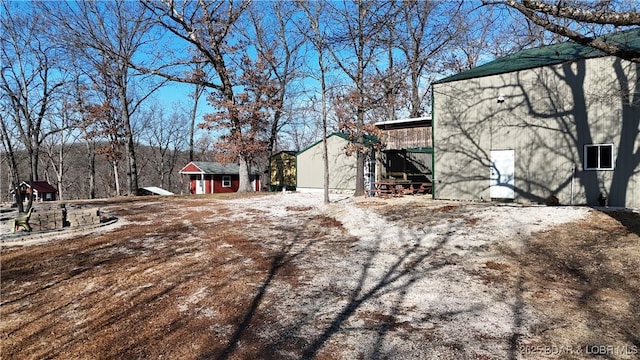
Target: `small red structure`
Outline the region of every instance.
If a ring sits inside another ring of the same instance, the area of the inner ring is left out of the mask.
[[[189,190],[191,194],[201,194],[222,193],[237,192],[239,187],[239,164],[227,164],[212,162],[194,162],[189,163],[178,172],[183,175],[189,175]],[[251,169],[249,176],[250,176],[253,191],[260,191],[260,173],[255,169]]]
[[[20,185],[20,190],[22,194],[22,197],[25,201],[29,197],[33,189],[34,197],[34,201],[55,201],[56,199],[57,189],[45,181],[35,181],[30,184],[29,182],[22,182]]]

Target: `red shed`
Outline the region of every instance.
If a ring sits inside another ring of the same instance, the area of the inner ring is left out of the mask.
[[[190,180],[189,185],[189,190],[191,194],[205,194],[216,193],[237,192],[239,185],[239,164],[227,164],[212,162],[199,162],[195,161],[189,163],[178,172],[183,175],[189,175]],[[260,173],[255,169],[251,169],[250,174],[250,178],[253,191],[260,191]]]
[[[55,201],[56,199],[57,189],[45,181],[35,181],[31,183],[24,181],[20,184],[20,190],[22,194],[22,199],[26,200],[33,189],[34,197],[34,201]]]

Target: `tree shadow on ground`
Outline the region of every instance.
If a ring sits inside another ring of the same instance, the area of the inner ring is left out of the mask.
[[[438,257],[446,246],[453,231],[445,231],[426,241],[428,229],[422,235],[409,235],[406,231],[393,241],[406,245],[389,260],[384,267],[380,266],[384,256],[389,256],[383,245],[389,241],[379,233],[359,250],[367,254],[358,261],[354,260],[352,276],[348,276],[349,285],[333,290],[331,285],[310,289],[311,293],[303,296],[316,296],[327,300],[326,305],[318,304],[310,313],[304,314],[293,311],[288,315],[294,317],[278,324],[269,323],[282,321],[269,314],[268,306],[262,306],[270,288],[279,277],[279,272],[283,267],[297,259],[304,262],[303,255],[314,256],[307,254],[316,243],[307,243],[297,235],[295,239],[271,256],[271,267],[255,294],[252,303],[243,311],[244,315],[221,353],[215,350],[202,354],[199,358],[209,358],[226,359],[244,355],[248,352],[261,358],[280,358],[284,354],[296,354],[296,358],[308,359],[326,355],[333,350],[324,348],[337,333],[363,332],[373,333],[366,351],[368,358],[389,358],[386,340],[391,332],[402,326],[414,326],[418,324],[401,324],[396,318],[404,309],[405,298],[414,284],[451,263]],[[392,296],[393,301],[378,313],[368,316],[365,325],[356,322],[357,315],[364,311],[364,305]],[[427,318],[451,318],[466,312],[482,311],[475,305],[439,314],[426,314]],[[278,335],[266,339],[256,337],[256,332],[267,328]],[[247,349],[249,343],[257,344],[258,348]],[[461,343],[442,346],[461,347]],[[300,247],[292,251],[296,243]]]
[[[299,250],[292,251],[295,244],[299,243],[301,240],[296,237],[294,241],[290,242],[282,247],[271,259],[271,265],[266,277],[258,289],[249,307],[245,312],[240,323],[219,356],[216,356],[217,359],[228,359],[235,351],[238,345],[254,318],[262,302],[267,291],[280,270],[285,266],[291,263],[294,259],[303,254],[311,248],[314,242],[309,242]],[[205,359],[212,358],[215,354],[209,353],[198,358]]]
[[[566,224],[536,235],[526,243],[526,249],[521,255],[507,254],[517,260],[519,269],[516,289],[516,301],[513,306],[514,334],[510,340],[509,359],[517,359],[524,355],[534,358],[546,354],[523,351],[539,351],[543,348],[560,353],[554,355],[568,356],[571,351],[582,352],[593,346],[605,346],[616,351],[629,351],[631,356],[640,346],[640,316],[635,309],[639,307],[640,290],[637,279],[639,264],[636,256],[638,249],[636,238],[638,227],[638,214],[624,211],[613,211],[604,213],[596,213],[587,221]],[[534,323],[525,317],[526,313],[537,314]],[[608,220],[606,215],[618,220],[623,226]],[[604,358],[619,358],[613,351]]]
[[[303,353],[302,358],[313,358],[330,338],[339,331],[348,319],[352,317],[361,306],[366,302],[392,292],[401,295],[393,307],[393,312],[397,312],[409,287],[420,279],[426,276],[431,272],[443,267],[446,263],[438,263],[425,269],[422,265],[435,253],[446,244],[447,238],[443,237],[425,251],[421,246],[420,240],[406,250],[392,263],[386,268],[382,276],[371,286],[365,287],[374,277],[370,273],[377,255],[381,252],[380,245],[383,240],[378,237],[376,247],[369,251],[366,262],[361,268],[357,286],[349,293],[349,300],[333,318],[329,325],[325,327],[322,333],[307,346]],[[390,317],[387,321],[383,321],[378,332],[378,338],[375,342],[372,354],[374,358],[381,356],[383,339],[393,325]],[[399,239],[399,241],[407,241],[407,239]]]
[[[619,210],[621,211],[616,210],[614,211],[606,211],[605,213],[614,219],[620,222],[630,232],[640,236],[640,214],[636,212]]]
[[[451,323],[463,332],[467,320],[487,312],[489,302],[448,298],[453,292],[431,287],[431,277],[456,281],[455,276],[473,276],[464,271],[450,275],[448,268],[457,261],[451,254],[483,248],[476,243],[462,250],[454,241],[465,220],[456,210],[461,207],[446,207],[415,216],[415,208],[375,209],[388,225],[399,231],[384,231],[355,238],[334,218],[309,215],[308,209],[299,209],[298,215],[245,222],[245,218],[230,221],[221,216],[229,209],[208,207],[197,214],[172,206],[163,206],[162,218],[174,217],[172,222],[145,222],[160,213],[160,209],[139,209],[131,215],[139,218],[138,222],[92,239],[76,239],[61,247],[41,246],[43,253],[21,252],[12,258],[1,282],[7,296],[3,307],[12,319],[2,333],[15,328],[1,355],[14,358],[20,352],[28,351],[36,357],[63,358],[76,354],[92,354],[99,357],[142,358],[165,357],[215,359],[248,358],[333,358],[351,355],[369,358],[389,358],[409,354],[415,357],[421,351],[473,357],[473,349],[462,341],[492,342],[504,349],[509,339],[503,337],[478,340],[475,335],[445,334]],[[437,299],[415,313],[414,304],[429,302],[423,295]],[[516,303],[516,332],[523,322]],[[512,304],[510,292],[501,301]],[[60,345],[54,348],[40,345],[55,342]],[[25,309],[21,302],[36,304]]]

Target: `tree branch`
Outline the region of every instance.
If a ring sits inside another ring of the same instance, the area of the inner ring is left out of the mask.
[[[567,27],[559,25],[538,15],[534,10],[524,5],[527,1],[528,2],[533,0],[525,0],[521,3],[514,0],[507,0],[505,4],[517,10],[536,24],[551,32],[564,36],[574,41],[579,44],[591,47],[602,51],[607,54],[615,56],[627,60],[635,62],[640,62],[640,51],[629,50],[615,44],[607,42],[599,38],[593,38],[585,36]]]
[[[616,26],[625,26],[640,25],[640,13],[636,12],[627,12],[623,13],[613,12],[608,12],[605,10],[592,11],[575,7],[559,5],[548,4],[544,2],[536,0],[522,0],[522,5],[530,10],[564,18],[575,20],[581,22],[600,24],[610,24]]]

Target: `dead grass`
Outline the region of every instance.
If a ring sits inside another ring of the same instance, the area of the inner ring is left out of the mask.
[[[600,344],[624,347],[640,346],[640,251],[638,214],[622,212],[606,213],[594,212],[589,218],[538,233],[527,239],[526,251],[519,253],[497,248],[500,257],[486,260],[466,272],[485,285],[503,288],[513,306],[513,334],[507,339],[479,333],[477,341],[506,343],[507,351],[493,357],[489,351],[469,351],[463,340],[451,341],[438,332],[440,322],[448,322],[458,314],[413,313],[409,310],[359,308],[359,298],[339,283],[328,283],[323,289],[308,288],[322,259],[353,257],[358,239],[350,235],[339,219],[313,212],[314,207],[290,206],[288,220],[275,222],[256,210],[251,219],[226,219],[237,210],[226,201],[235,197],[228,195],[220,197],[186,197],[99,205],[116,216],[132,223],[101,235],[89,235],[27,247],[2,247],[0,353],[2,359],[48,358],[59,359],[108,358],[171,358],[190,359],[301,358],[309,354],[318,359],[365,358],[359,345],[341,341],[352,331],[386,335],[390,345],[412,343],[419,349],[425,346],[445,354],[466,354],[470,358],[540,358],[535,346],[561,346],[579,349]],[[462,211],[459,206],[399,208],[391,203],[370,208],[395,224],[435,224]],[[463,266],[461,257],[449,256],[433,251],[433,258],[398,263],[403,274],[412,274],[423,262],[437,270],[449,266]],[[291,303],[318,303],[315,313],[303,314],[291,311]],[[339,303],[340,312],[323,314],[323,301]],[[468,214],[461,220],[469,227],[477,226],[479,219]],[[563,352],[561,358],[583,358],[589,355]],[[633,358],[636,354],[608,354],[609,358]],[[375,358],[394,357],[385,352],[373,353]],[[527,323],[528,314],[535,314],[535,323]],[[343,331],[332,328],[337,323]]]
[[[637,213],[623,212],[594,212],[589,219],[568,224],[540,234],[531,239],[527,253],[520,257],[519,277],[518,282],[523,302],[530,305],[541,314],[541,320],[535,327],[536,332],[533,338],[522,343],[539,343],[554,344],[560,348],[585,349],[599,345],[611,346],[601,354],[614,358],[634,358],[640,348],[640,252],[638,231],[640,223]],[[588,354],[575,354],[563,353],[562,358],[582,358]]]

